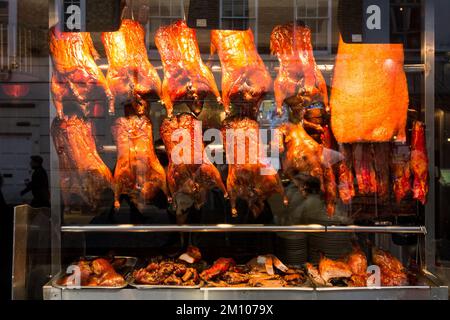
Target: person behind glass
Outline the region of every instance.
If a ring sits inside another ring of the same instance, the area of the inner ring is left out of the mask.
[[[314,219],[321,217],[326,217],[326,205],[320,194],[321,192],[321,187],[320,180],[314,177],[308,177],[304,182],[301,190],[301,194],[304,199],[301,203],[293,213],[296,217],[292,217],[295,223],[312,223]]]
[[[48,178],[46,170],[42,167],[43,159],[41,156],[35,155],[30,157],[30,165],[33,170],[31,181],[26,184],[26,188],[20,192],[22,196],[31,191],[33,196],[33,198],[30,204],[33,207],[50,207],[50,198]]]

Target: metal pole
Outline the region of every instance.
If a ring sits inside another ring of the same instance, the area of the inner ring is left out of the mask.
[[[426,138],[427,150],[429,161],[429,190],[428,201],[425,208],[425,224],[427,231],[425,238],[425,266],[429,271],[434,272],[435,268],[436,241],[435,240],[435,212],[436,208],[435,203],[435,31],[435,0],[425,0],[422,2],[424,13],[424,30],[422,50],[422,57],[425,65],[424,82],[424,94],[425,122],[427,130]]]

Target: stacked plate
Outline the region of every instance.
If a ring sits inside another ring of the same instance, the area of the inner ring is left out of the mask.
[[[308,235],[308,261],[312,263],[317,263],[320,259],[320,254],[323,253],[327,257],[332,259],[336,259],[340,258],[351,251],[351,233],[315,233]]]
[[[284,264],[293,265],[301,265],[307,262],[308,255],[307,244],[307,238],[306,234],[302,234],[298,233],[292,234],[289,233],[285,234],[279,234],[276,239],[276,243],[275,254]]]

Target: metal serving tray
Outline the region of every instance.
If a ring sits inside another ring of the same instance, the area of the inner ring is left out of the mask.
[[[66,286],[58,284],[58,281],[68,274],[64,271],[59,272],[51,281],[51,286],[61,289],[77,290],[86,289],[92,290],[93,289],[120,289],[124,288],[128,286],[127,278],[127,274],[133,269],[137,262],[137,257],[121,256],[114,256],[113,259],[126,259],[126,262],[120,270],[116,270],[116,272],[123,276],[125,281],[124,285],[118,286]],[[87,260],[93,260],[97,258],[101,258],[101,256],[84,256],[79,259],[83,258]]]

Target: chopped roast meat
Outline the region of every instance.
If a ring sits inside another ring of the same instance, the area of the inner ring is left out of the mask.
[[[127,194],[134,203],[140,207],[155,197],[159,189],[169,196],[166,184],[166,174],[155,153],[153,145],[153,137],[151,121],[146,117],[131,116],[118,118],[112,130],[116,142],[118,153],[118,158],[114,174],[115,182],[115,195],[116,199],[115,204],[116,208],[120,206],[119,199],[121,194]]]
[[[54,69],[51,81],[51,90],[55,107],[57,112],[57,116],[62,119],[64,114],[64,103],[67,101],[73,101],[79,105],[84,115],[88,115],[95,104],[108,104],[110,113],[114,113],[114,100],[105,78],[102,72],[95,62],[99,57],[89,33],[83,32],[62,32],[56,27],[52,27],[49,32],[49,47]]]
[[[59,162],[60,187],[64,204],[68,207],[72,205],[72,196],[75,195],[81,198],[87,205],[93,209],[97,208],[102,200],[102,194],[107,189],[111,189],[113,179],[110,171],[101,158],[97,151],[92,129],[92,123],[77,116],[71,116],[64,119],[55,118],[52,123],[51,132]]]
[[[109,66],[107,76],[109,87],[115,97],[116,103],[124,103],[129,99],[131,94],[137,94],[144,98],[153,98],[161,96],[161,81],[155,69],[148,58],[145,42],[145,32],[144,28],[139,22],[129,19],[123,19],[119,30],[115,32],[106,32],[102,34],[102,40],[108,60]]]
[[[212,188],[217,187],[227,196],[227,192],[223,183],[219,172],[215,166],[210,162],[208,158],[203,156],[204,152],[200,122],[189,114],[182,114],[164,120],[160,128],[160,134],[166,147],[166,151],[169,156],[168,179],[168,183],[176,208],[177,214],[181,214],[194,205],[196,208],[200,208],[206,201],[208,193]],[[175,143],[181,139],[181,143]]]
[[[133,273],[134,281],[139,284],[150,285],[165,285],[188,286],[195,286],[200,284],[199,276],[196,268],[192,267],[187,267],[184,263],[180,263],[171,261],[163,261],[156,262],[150,262],[147,267],[136,270]]]
[[[229,269],[235,265],[235,261],[231,258],[219,258],[219,259],[215,261],[212,267],[208,269],[203,271],[200,275],[201,278],[206,281],[212,280],[214,278],[224,273],[229,270]]]
[[[339,44],[334,71],[330,103],[332,130],[338,142],[343,143],[368,142],[388,142],[392,140],[404,142],[408,103],[408,91],[406,77],[403,66],[404,56],[402,44],[358,44],[344,43],[341,37]]]
[[[411,142],[411,170],[414,176],[412,191],[413,189],[413,198],[419,200],[422,204],[426,203],[428,191],[428,159],[426,147],[425,132],[425,125],[421,122],[415,121],[413,125],[412,135]]]
[[[291,23],[276,26],[271,33],[270,44],[272,54],[277,55],[280,65],[278,74],[274,84],[275,99],[278,113],[280,113],[283,103],[287,103],[293,109],[294,113],[302,112],[304,108],[314,103],[321,102],[328,108],[328,99],[326,83],[314,59],[313,50],[311,40],[311,32],[309,28]]]
[[[237,198],[246,200],[252,213],[256,217],[261,213],[264,207],[264,201],[272,195],[276,193],[281,194],[284,198],[286,204],[288,199],[284,196],[284,190],[279,176],[277,172],[268,161],[264,161],[261,155],[263,146],[259,134],[259,126],[257,122],[248,118],[229,118],[224,121],[222,129],[222,136],[224,143],[228,166],[227,188],[230,199],[233,216],[237,215],[236,206]]]
[[[390,253],[381,249],[373,247],[372,250],[372,254],[373,264],[380,266],[381,278],[381,284],[384,286],[400,286],[408,284],[408,279],[406,271],[404,267],[400,261]]]
[[[228,114],[231,104],[241,107],[240,114],[248,116],[251,118],[256,118],[259,105],[266,93],[270,91],[272,87],[272,80],[269,73],[257,51],[254,41],[254,37],[251,29],[243,31],[231,30],[211,30],[211,54],[217,53],[220,59],[222,70],[222,100],[226,111]]]
[[[320,260],[318,269],[321,277],[326,283],[330,283],[331,279],[346,278],[350,278],[353,274],[351,269],[349,265],[343,261],[327,259],[324,255]]]
[[[194,113],[200,113],[204,100],[208,94],[213,94],[220,102],[220,95],[213,75],[209,68],[202,61],[196,37],[196,30],[188,27],[185,21],[181,20],[167,26],[161,26],[157,31],[155,37],[155,43],[160,54],[164,70],[164,79],[162,85],[162,99],[167,110],[168,115],[172,116],[173,105],[176,103],[186,103]]]

